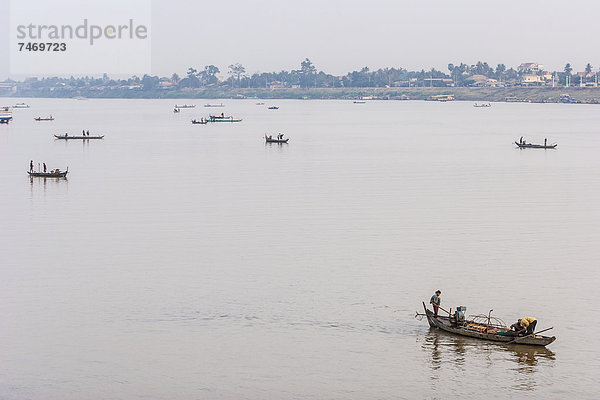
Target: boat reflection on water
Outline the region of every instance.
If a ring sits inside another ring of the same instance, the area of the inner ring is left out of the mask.
[[[535,375],[540,369],[554,366],[555,353],[547,348],[539,346],[513,345],[484,341],[451,334],[431,327],[422,339],[421,348],[427,355],[432,373],[431,377],[434,381],[440,379],[442,372],[461,373],[467,373],[474,379],[477,371],[486,370],[491,368],[513,372],[504,377],[510,380],[504,383],[516,391],[531,391],[536,389],[545,378],[540,374]]]

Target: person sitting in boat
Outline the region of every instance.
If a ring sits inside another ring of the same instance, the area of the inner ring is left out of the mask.
[[[86,133],[87,136],[91,135],[90,134],[89,130],[87,130]]]
[[[221,113],[221,118],[224,118],[224,113]]]
[[[432,304],[434,311],[434,317],[437,317],[438,315],[438,311],[439,307],[441,304],[441,297],[440,299],[441,291],[439,290],[437,290],[430,300],[430,304]]]
[[[520,144],[523,144],[523,137],[522,135],[519,141]]]
[[[520,319],[515,323],[511,325],[511,329],[513,329],[517,335],[521,336],[525,336],[533,334],[538,321],[533,317],[525,317]]]

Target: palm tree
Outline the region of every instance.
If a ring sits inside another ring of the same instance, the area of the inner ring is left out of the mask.
[[[567,63],[564,68],[565,75],[566,79],[566,86],[568,87],[570,82],[570,78],[572,70],[571,64],[569,63]]]

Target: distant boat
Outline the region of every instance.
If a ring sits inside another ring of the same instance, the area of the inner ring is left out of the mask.
[[[207,121],[209,122],[240,122],[243,120],[241,119],[234,119],[231,115],[230,117],[220,118],[212,118]]]
[[[200,120],[193,119],[192,121],[191,119],[191,123],[194,124],[206,124],[210,121],[202,119]]]
[[[51,115],[50,117],[45,118],[39,117],[33,119],[36,121],[53,121],[54,119]]]
[[[204,107],[225,107],[224,104],[220,103],[221,104],[205,104]]]
[[[2,107],[0,110],[0,124],[7,124],[13,119],[12,115],[12,111],[8,108],[10,107]]]
[[[557,144],[545,145],[541,144],[537,144],[525,143],[526,142],[520,143],[516,141],[514,143],[520,148],[534,148],[549,149],[553,149],[557,147]]]
[[[262,102],[258,102],[260,103],[256,103],[256,105],[263,105],[266,103]]]
[[[267,108],[270,109],[274,109],[272,110],[279,109],[279,107],[275,106],[271,106]]]
[[[104,135],[88,136],[70,136],[67,134],[63,135],[54,135],[56,139],[70,140],[74,139],[75,140],[79,140],[98,139],[103,139]]]
[[[364,104],[367,102],[365,101],[353,101],[354,104]]]
[[[24,103],[18,103],[14,105],[13,104],[12,108],[30,108],[30,106]]]
[[[27,172],[30,177],[40,177],[61,178],[66,178],[67,175],[69,171],[68,170],[68,166],[66,170],[67,171],[61,171],[58,169],[52,170],[49,172]]]
[[[269,136],[265,135],[265,139],[266,143],[288,143],[289,139],[290,138],[282,139],[284,138],[278,139],[273,139],[272,136]]]
[[[181,110],[177,108],[175,108],[173,112],[176,113],[182,112],[181,111]]]
[[[479,104],[475,103],[474,106],[475,107],[491,107],[491,103],[485,103]]]
[[[175,105],[175,109],[182,109],[191,108],[195,108],[195,105],[189,105],[186,104],[182,105]]]

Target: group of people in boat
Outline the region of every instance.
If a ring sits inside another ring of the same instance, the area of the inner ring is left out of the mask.
[[[87,130],[82,130],[82,136],[90,136],[90,134],[89,130],[85,131]]]
[[[521,136],[519,140],[519,144],[524,145],[529,145],[527,144],[531,145],[531,143],[527,143],[523,138],[523,136]],[[547,138],[545,138],[544,141],[544,146],[547,146]]]
[[[283,140],[284,134],[280,133],[276,136],[276,140]],[[273,139],[272,135],[268,135],[267,137],[266,135],[264,136],[270,140],[274,140]]]
[[[33,160],[30,160],[29,171],[30,173],[34,173],[34,164]],[[42,162],[42,169],[43,173],[47,173],[47,167],[45,163],[46,162]],[[60,173],[60,171],[59,169],[55,169],[53,170],[52,170],[48,173],[55,174]]]
[[[533,335],[537,324],[537,319],[533,317],[523,317],[509,327],[511,331],[515,336],[526,336]],[[432,305],[434,312],[434,317],[437,318],[438,316],[438,311],[441,305],[441,291],[437,289],[434,295],[430,299],[430,304]]]

